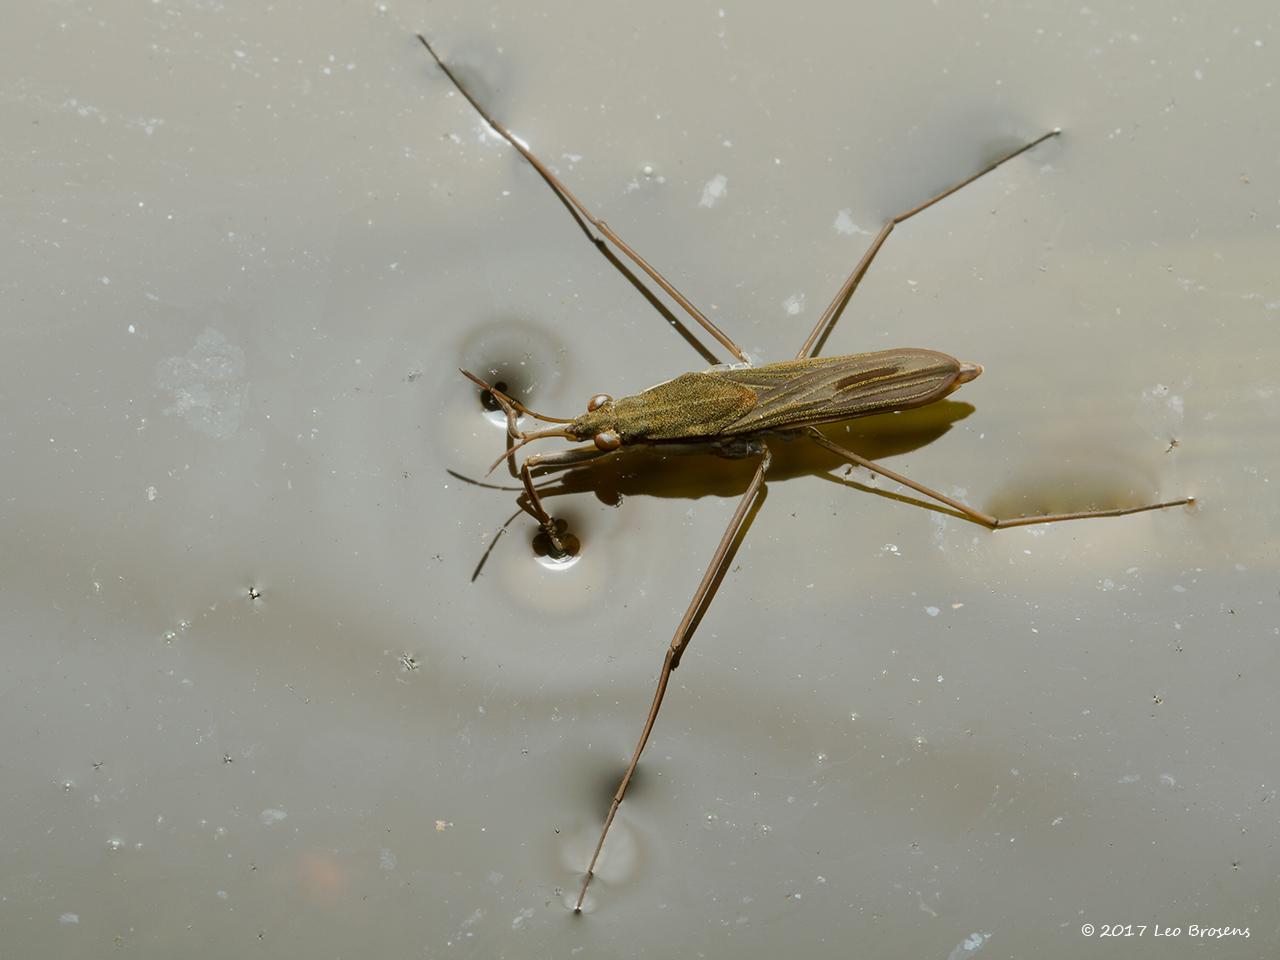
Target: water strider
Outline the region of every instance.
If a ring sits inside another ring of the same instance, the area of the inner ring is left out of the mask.
[[[634,774],[657,717],[673,670],[678,666],[723,565],[763,484],[770,463],[769,438],[803,433],[827,450],[944,504],[976,522],[993,529],[1029,524],[1123,515],[1193,503],[1192,497],[1134,507],[1006,518],[992,516],[864,458],[824,437],[815,426],[915,408],[939,401],[982,373],[982,367],[933,350],[903,348],[823,358],[816,354],[877,253],[895,227],[996,168],[1060,133],[1058,129],[1045,133],[929,199],[887,221],[819,318],[792,360],[752,367],[743,350],[599,218],[538,158],[472,96],[422,35],[417,36],[436,63],[482,118],[535,168],[575,216],[585,220],[646,274],[740,362],[739,366],[686,373],[635,395],[616,399],[600,393],[590,399],[585,413],[573,419],[538,414],[470,372],[461,372],[504,409],[511,445],[490,469],[507,460],[515,472],[514,453],[530,441],[557,437],[590,443],[558,452],[526,456],[518,471],[524,487],[518,503],[537,520],[557,554],[570,549],[554,518],[544,508],[532,479],[533,470],[564,469],[609,455],[629,445],[655,445],[672,452],[694,451],[730,457],[758,457],[759,463],[674,634],[664,658],[653,701],[628,766],[615,793],[577,897],[575,911],[580,911],[606,838]],[[520,414],[557,425],[534,433],[519,430]]]

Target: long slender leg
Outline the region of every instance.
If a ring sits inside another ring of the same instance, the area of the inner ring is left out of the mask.
[[[684,615],[678,625],[664,659],[651,707],[633,754],[612,801],[575,905],[575,911],[580,911],[606,838],[637,767],[661,707],[672,671],[677,667],[692,635],[692,626],[706,602],[717,575],[733,543],[740,531],[752,503],[761,489],[771,459],[767,446],[760,464],[739,503]]]
[[[995,161],[976,173],[953,185],[933,197],[887,221],[828,306],[823,312],[805,342],[796,355],[796,359],[802,359],[816,353],[813,346],[823,339],[841,310],[854,291],[887,238],[896,226],[949,196],[1010,160],[1031,149],[1049,138],[1059,135],[1060,129],[1054,129]]]
[[[463,96],[489,125],[515,148],[535,169],[555,192],[575,209],[619,250],[643,271],[713,337],[742,362],[749,362],[746,355],[737,344],[684,296],[655,268],[623,240],[605,221],[596,217],[556,175],[503,125],[494,118],[468,91],[435,51],[423,35],[417,37],[440,68]]]
[[[809,428],[810,436],[821,446],[867,469],[896,481],[924,495],[951,507],[974,521],[992,529],[1005,528],[1024,525],[1082,519],[1119,516],[1195,503],[1195,497],[1186,497],[1175,500],[1133,507],[1004,518],[992,516],[910,479],[892,470],[865,458],[831,441],[816,430]]]

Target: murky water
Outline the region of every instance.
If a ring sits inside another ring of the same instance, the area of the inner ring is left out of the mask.
[[[1275,750],[1280,638],[1275,428],[1280,410],[1280,144],[1275,6],[1074,8],[1058,4],[912,5],[466,4],[242,5],[166,0],[136,7],[44,5],[10,17],[3,91],[6,239],[0,421],[4,670],[0,677],[0,952],[6,956],[576,956],[1268,956],[1279,946]],[[1197,495],[1198,509],[998,532],[901,502],[903,491],[799,442],[779,446],[766,495],[679,672],[581,919],[567,909],[647,707],[663,650],[752,468],[750,463],[636,453],[569,475],[547,500],[584,545],[574,564],[539,561],[526,516],[509,524],[515,493],[468,483],[502,451],[502,427],[456,368],[500,377],[535,409],[570,417],[600,390],[620,396],[708,362],[593,248],[544,185],[450,88],[411,36],[423,28],[481,98],[565,176],[577,192],[759,360],[788,358],[880,223],[1018,142],[1060,125],[1065,133],[898,229],[827,344],[827,353],[927,345],[987,368],[944,405],[833,432],[862,453],[993,512],[1019,513]],[[1135,924],[1133,937],[1089,944],[1082,925]],[[1208,945],[1190,925],[1250,930]]]

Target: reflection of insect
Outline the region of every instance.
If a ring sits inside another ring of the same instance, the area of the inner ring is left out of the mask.
[[[637,266],[744,365],[685,374],[636,395],[616,400],[602,393],[590,399],[585,414],[573,419],[539,415],[472,373],[462,372],[505,410],[511,446],[493,466],[507,460],[515,471],[514,452],[533,440],[555,437],[592,442],[587,446],[527,457],[518,470],[525,489],[519,499],[522,509],[538,520],[556,553],[562,556],[574,549],[559,523],[544,509],[531,475],[535,469],[563,469],[608,455],[630,444],[660,445],[664,450],[708,452],[728,457],[759,457],[759,464],[728,525],[666,652],[652,704],[630,761],[613,798],[574,908],[580,911],[608,832],[635,772],[662,703],[671,673],[677,666],[751,506],[761,489],[770,461],[768,438],[803,433],[828,450],[942,503],[975,522],[994,528],[1095,517],[1115,516],[1192,503],[1193,498],[1123,508],[998,519],[836,445],[815,429],[815,425],[923,406],[941,399],[983,372],[981,367],[932,350],[906,348],[828,358],[814,356],[893,228],[1018,155],[1059,134],[1056,129],[995,160],[983,169],[886,223],[819,318],[793,360],[753,368],[741,349],[600,219],[596,218],[553,172],[475,100],[421,34],[420,41],[454,85],[484,120],[531,164],[580,221],[585,220]],[[517,418],[521,413],[558,426],[534,432],[520,431]]]

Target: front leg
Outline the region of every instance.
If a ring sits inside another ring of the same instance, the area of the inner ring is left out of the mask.
[[[544,508],[533,483],[531,470],[541,468],[564,469],[579,463],[591,461],[612,452],[602,450],[592,445],[554,453],[542,453],[531,455],[524,460],[518,472],[526,490],[518,499],[519,506],[537,520],[550,541],[557,557],[566,556],[570,553],[556,528],[554,519]]]

